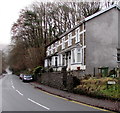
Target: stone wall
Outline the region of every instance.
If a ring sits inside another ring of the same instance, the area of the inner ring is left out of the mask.
[[[38,77],[38,81],[43,84],[46,85],[50,86],[55,88],[62,89],[64,88],[63,83],[63,73],[59,72],[45,72],[47,73],[42,73],[41,77]]]
[[[45,72],[47,73],[42,73],[41,76],[37,77],[38,78],[38,82],[43,83],[41,84],[47,85],[51,87],[57,88],[58,89],[67,90],[71,92],[74,87],[79,83],[80,76],[79,74],[81,73],[79,72]],[[79,76],[77,76],[78,74]],[[77,79],[77,83],[76,81]]]

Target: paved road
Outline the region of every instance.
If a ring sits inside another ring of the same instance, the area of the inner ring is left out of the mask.
[[[98,109],[82,105],[69,101],[59,98],[56,97],[45,93],[39,90],[34,88],[33,86],[28,83],[23,83],[17,76],[13,75],[7,75],[1,79],[0,80],[0,87],[2,82],[2,111],[100,111],[100,109]],[[1,94],[1,90],[0,92]]]

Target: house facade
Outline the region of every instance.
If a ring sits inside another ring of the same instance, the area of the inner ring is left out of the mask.
[[[46,47],[46,52],[45,67],[52,67],[54,70],[59,71],[65,66],[67,70],[79,70],[85,74],[94,74],[95,72],[95,68],[98,67],[117,67],[119,66],[120,58],[119,59],[120,53],[120,7],[116,5],[114,5],[104,10],[98,12],[86,18],[79,22],[79,24],[73,28],[69,30],[63,34],[51,43]]]

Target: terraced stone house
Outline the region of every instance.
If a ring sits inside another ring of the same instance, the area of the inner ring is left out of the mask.
[[[77,25],[71,29],[70,29],[55,40],[46,47],[46,52],[45,67],[54,67],[52,68],[58,71],[61,71],[62,67],[65,66],[67,70],[81,70],[79,71],[85,74],[94,74],[95,72],[95,68],[107,66],[108,67],[117,67],[119,66],[120,58],[120,7],[116,5],[114,5],[106,9],[100,11],[80,21],[78,25]]]

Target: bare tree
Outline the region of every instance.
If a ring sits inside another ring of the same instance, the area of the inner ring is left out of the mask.
[[[43,63],[45,55],[45,46],[51,42],[52,41],[56,39],[62,34],[77,24],[77,21],[79,21],[85,17],[89,16],[96,12],[100,10],[100,3],[93,2],[89,2],[81,3],[83,2],[78,3],[73,2],[67,3],[42,3],[36,2],[31,6],[22,10],[21,9],[20,15],[17,21],[13,25],[11,29],[12,42],[14,43],[13,49],[11,50],[9,59],[11,66],[15,68],[17,70],[19,70],[31,68],[31,69],[39,65],[43,65]]]

